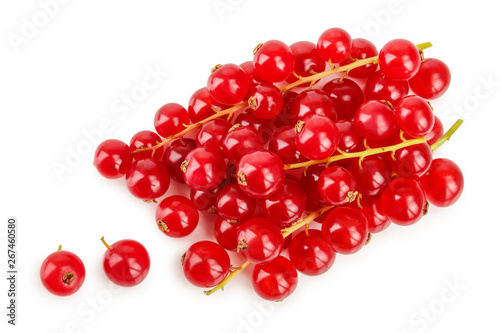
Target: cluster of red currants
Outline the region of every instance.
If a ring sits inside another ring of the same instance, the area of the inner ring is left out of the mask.
[[[404,39],[395,39],[384,45],[380,51],[367,39],[352,39],[347,32],[337,27],[323,32],[316,44],[304,41],[289,45],[273,39],[254,48],[254,59],[239,65],[227,64],[214,67],[206,85],[192,95],[187,109],[176,103],[165,104],[157,112],[154,119],[155,132],[142,131],[133,136],[129,145],[117,140],[106,140],[96,149],[94,165],[105,178],[126,177],[126,185],[133,196],[148,202],[155,201],[166,193],[171,179],[189,185],[191,198],[175,195],[164,197],[157,206],[155,220],[159,229],[169,237],[181,237],[191,234],[198,224],[199,212],[218,214],[214,227],[214,241],[201,241],[192,245],[182,257],[184,274],[191,283],[199,287],[219,289],[244,268],[253,263],[252,283],[257,294],[268,300],[284,300],[297,286],[297,271],[309,275],[323,274],[331,267],[337,254],[351,254],[360,250],[374,233],[381,232],[391,224],[408,225],[415,223],[426,213],[428,202],[439,207],[452,205],[463,191],[463,176],[457,165],[448,159],[433,159],[433,151],[452,135],[460,123],[443,135],[443,127],[427,100],[438,98],[448,89],[451,74],[446,64],[435,58],[424,59],[422,51],[431,43],[416,45]],[[248,261],[237,268],[232,268],[227,250],[238,252]],[[194,130],[199,130],[194,138],[185,138]],[[333,78],[322,79],[336,73],[340,74]],[[288,246],[288,258],[282,252]]]

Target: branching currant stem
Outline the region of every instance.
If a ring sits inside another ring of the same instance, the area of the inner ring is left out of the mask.
[[[439,148],[444,142],[449,141],[451,137],[455,132],[461,125],[464,121],[462,119],[458,119],[443,136],[430,146],[433,152]]]
[[[341,72],[347,72],[353,69],[369,64],[378,64],[378,56],[373,57],[359,60],[357,60],[347,65],[338,67],[333,67],[332,69],[309,76],[303,77],[297,81],[280,88],[281,92],[285,92],[302,84],[315,82],[327,76]],[[171,136],[154,146],[136,149],[133,153],[150,150],[155,150],[163,146],[174,139],[181,137],[188,133],[192,130],[201,126],[207,122],[225,116],[231,117],[234,113],[248,105],[248,102],[242,102],[222,111],[218,111],[213,115],[198,122],[187,126],[183,131]],[[430,42],[419,44],[415,45],[419,51],[421,51],[432,46]]]

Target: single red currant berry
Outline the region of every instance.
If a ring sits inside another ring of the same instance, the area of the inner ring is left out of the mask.
[[[250,86],[250,79],[244,70],[240,67],[234,64],[227,64],[220,66],[216,66],[213,70],[212,74],[208,77],[207,86],[208,90],[212,98],[218,103],[226,105],[233,105],[238,103],[244,99]]]
[[[296,138],[296,146],[298,151],[307,158],[313,160],[322,160],[327,158],[333,154],[337,147],[339,139],[338,131],[334,121],[326,117],[318,115],[311,115],[297,122],[295,129],[297,133]]]
[[[290,114],[294,122],[301,120],[311,115],[322,115],[336,121],[337,115],[333,101],[325,92],[315,89],[311,89],[309,90],[305,90],[295,97],[290,107]]]
[[[353,175],[345,168],[338,166],[332,166],[325,169],[321,174],[318,181],[318,186],[319,192],[325,201],[332,205],[341,205],[355,200],[357,192],[356,191],[356,181]]]
[[[161,160],[163,155],[164,150],[164,146],[154,149],[142,151],[136,151],[143,148],[150,148],[156,145],[162,141],[160,137],[155,133],[149,130],[145,130],[137,133],[131,138],[130,142],[130,146],[131,150],[136,152],[132,155],[134,160],[138,160],[147,158],[152,157],[157,160]]]
[[[295,99],[299,95],[296,91],[288,90],[283,94],[284,98],[284,103],[282,111],[274,118],[272,120],[272,126],[274,126],[274,129],[280,128],[285,126],[294,125],[296,121],[291,113],[291,107]]]
[[[248,108],[243,109],[241,113],[234,119],[234,124],[239,124],[244,127],[246,126],[250,126],[255,128],[257,132],[261,137],[264,143],[268,142],[273,133],[273,126],[270,119],[262,119],[255,116],[250,107],[246,107]],[[273,118],[273,120],[277,118]]]
[[[231,127],[231,125],[228,121],[221,119],[214,119],[207,122],[202,125],[197,135],[196,142],[198,147],[211,147],[217,150],[222,150],[222,139],[227,133]]]
[[[321,231],[324,239],[337,253],[344,254],[352,254],[358,251],[364,246],[368,236],[367,219],[359,209],[348,207],[339,207],[328,213],[321,226]]]
[[[230,183],[220,191],[216,201],[216,208],[219,215],[226,219],[234,221],[244,221],[250,218],[254,213],[256,206],[256,199],[245,194],[241,189],[237,183]]]
[[[250,80],[250,85],[255,85],[260,84],[262,83],[259,78],[256,77],[255,70],[254,66],[252,61],[247,61],[245,62],[240,64],[239,66],[245,71],[248,76]]]
[[[190,191],[190,199],[192,203],[196,209],[202,212],[211,213],[216,213],[216,200],[222,187],[218,186],[213,189],[206,191],[199,191],[192,189]]]
[[[106,276],[114,283],[123,287],[131,287],[139,284],[147,277],[150,267],[150,257],[145,247],[140,243],[134,240],[128,239],[121,240],[114,243],[110,247],[104,240],[103,236],[101,240],[107,248],[107,249],[104,255],[103,266]]]
[[[164,164],[152,158],[147,158],[134,162],[127,173],[126,180],[127,187],[132,194],[138,198],[144,200],[153,200],[165,194],[169,187],[170,183],[170,176]]]
[[[373,43],[366,39],[361,38],[357,38],[352,40],[352,47],[350,57],[346,58],[341,64],[343,66],[347,65],[357,60],[365,59],[373,57],[378,55],[378,51],[376,47]],[[378,66],[379,65],[371,63],[354,69],[351,69],[347,74],[352,77],[362,79],[367,78],[375,72]]]
[[[336,257],[336,254],[332,247],[322,238],[322,233],[320,230],[308,229],[308,231],[300,231],[292,240],[289,251],[290,260],[298,271],[306,275],[316,276],[324,273],[330,269],[334,262]]]
[[[114,179],[122,177],[128,172],[132,163],[132,152],[129,146],[122,142],[114,139],[104,141],[97,147],[94,158],[94,164],[100,174],[106,178],[110,179]]]
[[[385,44],[380,51],[379,56],[379,63],[381,71],[391,78],[397,80],[407,80],[413,77],[418,71],[420,67],[421,59],[419,51],[415,45],[409,41],[404,39],[394,39]]]
[[[273,135],[269,142],[269,150],[276,154],[282,161],[283,163],[288,164],[297,163],[305,160],[296,147],[295,139],[296,135],[294,126],[287,126],[276,130]]]
[[[360,135],[368,140],[379,142],[383,141],[398,132],[398,127],[397,129],[394,113],[388,105],[380,101],[368,101],[363,103],[356,112],[354,119],[354,123],[356,130]]]
[[[224,280],[229,273],[230,265],[230,259],[223,247],[216,243],[209,241],[202,241],[195,243],[186,251],[182,257],[183,272],[188,281],[197,287],[208,288],[214,287]]]
[[[294,66],[294,56],[287,44],[277,40],[271,40],[261,44],[260,44],[255,48],[254,53],[253,63],[257,77],[263,80],[271,83],[284,81],[292,73]]]
[[[237,249],[247,261],[257,264],[272,260],[280,254],[283,248],[284,240],[280,228],[269,220],[265,218],[255,217],[244,222],[239,228],[237,234],[238,247]]]
[[[376,196],[362,196],[360,202],[361,207],[361,211],[367,219],[368,225],[368,231],[372,234],[380,232],[386,229],[391,223],[391,222],[382,210],[380,195]]]
[[[344,30],[340,28],[330,28],[321,34],[317,43],[317,48],[320,55],[323,60],[327,62],[335,63],[339,63],[343,61],[348,57],[351,52],[352,42],[351,36]]]
[[[306,77],[314,74],[319,73],[324,71],[326,66],[325,61],[320,57],[319,53],[315,44],[307,41],[300,41],[290,45],[290,48],[293,54],[295,60],[294,71],[295,74],[301,77]],[[287,82],[291,83],[299,80],[293,73],[287,78]],[[307,83],[300,86],[307,86],[310,84]]]
[[[293,293],[297,286],[298,282],[298,277],[296,269],[290,260],[282,256],[278,256],[277,258],[269,262],[261,264],[255,266],[252,273],[252,285],[257,294],[263,299],[271,301],[282,301]]]
[[[256,129],[250,125],[242,126],[239,124],[235,124],[224,137],[222,141],[222,147],[224,155],[228,158],[231,163],[237,164],[243,155],[264,148],[264,142]]]
[[[389,185],[382,194],[381,198],[382,210],[389,219],[394,223],[400,225],[410,225],[416,223],[423,216],[426,204],[426,196],[418,183],[414,179],[399,178],[395,178]]]
[[[181,138],[177,138],[169,142],[166,146],[165,151],[163,155],[163,163],[167,168],[168,172],[172,179],[176,181],[181,183],[185,183],[182,171],[180,167],[189,152],[197,147],[196,145],[196,141],[192,139]]]
[[[380,100],[389,102],[393,105],[397,105],[402,98],[408,95],[409,90],[409,86],[408,81],[404,80],[395,80],[390,78],[381,71],[376,71],[366,82],[364,90],[364,95],[366,100]]]
[[[300,185],[304,190],[308,199],[308,202],[313,202],[320,206],[315,209],[307,209],[311,211],[318,209],[322,206],[329,205],[323,198],[320,193],[318,184],[320,176],[325,169],[325,164],[317,164],[309,167],[305,170],[303,175],[300,180]]]
[[[346,120],[342,120],[335,122],[335,124],[339,133],[339,137],[338,148],[342,151],[346,153],[353,152],[358,152],[364,149],[363,138],[359,135],[355,129],[353,122]]]
[[[194,149],[187,155],[185,160],[181,165],[181,169],[184,174],[184,179],[187,185],[193,189],[200,191],[206,191],[217,187],[224,179],[226,175],[226,165],[224,159],[224,157],[221,152],[210,147],[199,147]]]
[[[361,160],[357,159],[353,159],[350,164],[348,169],[355,179],[357,185],[357,189],[360,194],[372,196],[379,194],[389,185],[392,175],[392,171],[384,161],[378,158],[365,158]]]
[[[430,147],[427,143],[422,143],[420,144],[414,145],[402,148],[395,151],[391,160],[391,164],[393,169],[400,177],[416,179],[425,174],[430,167],[432,162],[432,151]]]
[[[259,118],[264,119],[270,119],[276,117],[282,109],[284,101],[283,96],[279,88],[271,84],[266,84],[264,83],[259,85],[253,86],[250,90],[249,94],[248,103],[254,115]]]
[[[426,99],[435,99],[443,95],[449,87],[451,79],[451,74],[447,65],[441,60],[433,58],[427,58],[421,63],[420,68],[416,75],[411,78],[409,82],[411,88],[414,93],[419,96]]]
[[[84,265],[80,258],[74,253],[67,251],[62,251],[60,245],[58,251],[54,252],[45,258],[40,268],[40,279],[45,288],[51,293],[58,296],[68,296],[77,292],[82,285],[85,279],[86,273]]]
[[[446,207],[451,205],[457,201],[463,192],[464,184],[464,177],[459,167],[452,161],[448,159],[441,158],[433,160],[433,161],[427,173],[420,178],[420,183],[430,203],[438,207]]]
[[[337,119],[342,120],[352,120],[357,109],[365,101],[363,91],[356,82],[347,78],[339,79],[341,78],[336,78],[326,83],[322,89],[332,100],[337,114]]]
[[[189,199],[180,195],[172,195],[162,200],[156,208],[155,219],[158,227],[166,236],[177,238],[186,236],[192,233],[196,229],[199,219],[199,214],[197,210]]]
[[[154,120],[154,125],[157,132],[160,136],[165,138],[178,133],[185,129],[185,127],[189,125],[190,121],[188,111],[184,107],[179,104],[175,103],[168,103],[163,106],[156,112]]]
[[[209,117],[213,115],[218,111],[222,110],[223,107],[212,98],[207,88],[204,87],[197,90],[191,97],[188,104],[188,110],[190,118],[192,123],[196,123]]]
[[[238,244],[237,235],[238,229],[242,222],[232,220],[228,220],[218,215],[216,222],[214,224],[214,235],[217,242],[224,248],[229,251],[237,252]]]
[[[246,194],[256,198],[264,198],[276,192],[283,183],[285,175],[284,165],[277,155],[267,150],[257,150],[243,156],[238,163],[237,172],[237,180],[240,187]]]
[[[307,199],[305,192],[295,181],[285,179],[282,186],[274,193],[261,201],[262,205],[262,209],[264,216],[279,226],[288,226],[293,222],[298,220],[302,216],[306,209]]]
[[[400,129],[404,131],[407,134],[413,137],[418,137],[427,135],[431,130],[434,124],[434,115],[431,107],[427,101],[418,96],[412,95],[403,98],[396,107],[395,114],[396,123]]]
[[[438,117],[434,115],[434,125],[430,132],[425,136],[428,145],[431,145],[438,141],[442,136],[444,133],[444,131],[442,123]]]

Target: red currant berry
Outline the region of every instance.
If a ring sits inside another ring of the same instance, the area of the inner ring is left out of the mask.
[[[132,152],[129,146],[121,141],[113,139],[104,141],[97,147],[94,158],[94,164],[100,174],[106,178],[110,179],[114,179],[122,177],[128,172],[132,163]]]
[[[262,83],[259,78],[258,79],[255,73],[255,69],[252,61],[247,61],[239,65],[245,71],[248,76],[250,80],[250,85],[262,84],[260,83]]]
[[[295,129],[297,133],[295,142],[298,151],[307,158],[313,160],[322,160],[327,158],[333,154],[337,148],[339,137],[338,131],[334,121],[326,117],[318,115],[311,115],[297,122]]]
[[[63,252],[59,246],[59,250],[46,257],[40,268],[40,279],[45,288],[51,293],[58,296],[68,296],[74,294],[80,289],[85,279],[86,273],[84,265],[80,258],[72,252],[64,251]]]
[[[288,78],[292,72],[294,67],[294,56],[288,45],[278,40],[270,40],[256,47],[254,54],[253,63],[257,77],[265,81],[273,83],[274,82],[281,82]]]
[[[418,183],[414,179],[399,178],[395,178],[389,185],[382,194],[381,199],[382,210],[389,219],[394,223],[400,225],[410,225],[416,223],[423,216],[426,203],[426,196]]]
[[[266,84],[265,83],[258,85],[254,86],[250,89],[248,103],[254,115],[259,118],[264,119],[269,119],[273,118],[280,113],[282,109],[284,101],[283,96],[279,88],[271,84]]]
[[[361,136],[369,140],[377,142],[383,141],[398,132],[395,119],[394,113],[388,105],[379,101],[368,101],[363,103],[356,112],[354,119],[354,124],[357,131]]]
[[[352,42],[351,36],[344,30],[340,28],[330,28],[321,34],[317,43],[317,48],[320,55],[323,60],[327,62],[335,63],[339,63],[343,61],[348,57],[351,52]]]
[[[238,247],[238,252],[248,261],[252,263],[257,264],[272,260],[280,254],[283,248],[284,240],[280,228],[269,220],[265,218],[255,217],[244,222],[239,228],[237,233]]]
[[[263,299],[271,301],[282,301],[293,293],[297,286],[298,282],[298,277],[297,272],[292,262],[283,256],[280,256],[269,262],[255,266],[252,273],[252,285],[257,294]]]
[[[144,200],[153,200],[165,194],[169,187],[170,183],[170,177],[167,169],[163,163],[151,158],[145,158],[145,159],[134,162],[130,168],[129,172],[127,173],[126,180],[127,187],[132,194],[138,198]]]
[[[256,199],[245,194],[236,183],[230,183],[220,191],[216,201],[216,208],[220,216],[226,219],[236,221],[244,221],[250,218],[254,213],[256,206]]]
[[[423,143],[415,145],[402,148],[395,151],[391,160],[391,164],[393,169],[400,177],[416,179],[425,174],[430,167],[433,158],[431,149],[427,143]]]
[[[325,93],[319,90],[312,89],[310,90],[305,90],[295,97],[290,107],[290,114],[294,122],[301,120],[311,115],[322,115],[336,121],[337,115],[333,100]]]
[[[394,39],[385,44],[380,51],[379,56],[379,63],[381,71],[391,78],[397,80],[407,80],[413,77],[418,71],[420,67],[421,59],[419,51],[415,45],[409,41],[404,39]]]
[[[364,96],[362,90],[357,83],[352,80],[345,78],[342,79],[336,78],[325,84],[322,90],[331,98],[334,104],[337,115],[337,119],[352,120],[357,109],[364,101]]]
[[[302,77],[306,77],[314,74],[319,73],[324,71],[326,66],[325,61],[320,57],[319,53],[315,44],[307,41],[300,41],[290,45],[290,48],[293,54],[295,60],[294,71],[298,76]],[[293,73],[287,78],[287,82],[291,83],[297,81],[298,79]],[[300,86],[308,86],[308,83]]]
[[[359,60],[373,57],[378,55],[378,51],[375,45],[368,40],[361,38],[357,38],[352,40],[352,47],[350,56],[340,64],[343,66],[349,64],[355,61],[351,57],[355,59],[355,60]],[[377,68],[377,64],[372,63],[353,69],[348,72],[348,75],[354,78],[362,79],[367,78],[375,72]]]
[[[350,164],[348,169],[355,179],[358,192],[364,195],[374,196],[380,193],[391,183],[392,171],[385,162],[377,158],[373,158],[371,159],[353,159]]]
[[[380,232],[386,229],[391,223],[391,222],[382,210],[380,195],[378,196],[362,196],[360,203],[361,207],[361,211],[367,219],[368,225],[368,231],[373,234]]]
[[[185,161],[181,163],[181,168],[186,184],[193,189],[200,191],[208,191],[218,186],[224,179],[226,175],[226,165],[224,159],[224,157],[221,152],[210,147],[199,147],[192,150],[186,157]]]
[[[130,147],[132,151],[143,148],[148,148],[152,147],[156,145],[162,141],[160,137],[155,133],[149,130],[145,130],[137,133],[131,138],[130,143]],[[138,160],[150,157],[152,157],[157,160],[161,160],[164,152],[164,148],[163,146],[153,150],[138,151],[133,154],[133,159]]]
[[[257,150],[243,156],[238,163],[237,174],[237,181],[243,191],[250,196],[257,198],[264,198],[276,192],[280,187],[284,180],[285,172],[283,163],[277,155],[267,150]]]
[[[121,240],[114,243],[110,246],[105,243],[104,238],[101,238],[107,249],[104,255],[103,266],[106,276],[114,283],[123,287],[131,287],[139,284],[147,277],[150,267],[150,257],[145,247],[140,243],[134,240],[128,239]]]
[[[338,166],[332,166],[325,169],[321,174],[318,181],[318,186],[319,192],[325,201],[332,205],[341,205],[354,200],[356,196],[356,181],[353,175],[345,168]]]
[[[293,126],[296,122],[291,112],[291,107],[296,97],[299,95],[296,91],[288,90],[283,94],[284,98],[284,104],[282,110],[273,120],[272,124],[275,129],[291,125]]]
[[[182,261],[184,274],[188,281],[197,287],[208,288],[214,287],[224,280],[229,273],[230,265],[230,259],[223,247],[216,243],[209,241],[201,241],[192,245],[185,253],[182,258]]]
[[[255,116],[249,106],[248,108],[243,109],[241,113],[234,119],[234,124],[239,124],[243,126],[250,126],[255,128],[257,132],[261,137],[264,143],[268,142],[273,133],[273,126],[270,119],[262,119]]]
[[[215,114],[214,109],[218,111],[222,110],[222,106],[213,100],[207,88],[203,87],[196,91],[191,97],[188,104],[188,110],[190,118],[192,123],[196,123],[211,116]]]
[[[317,164],[309,167],[305,170],[303,175],[300,180],[300,184],[303,189],[304,190],[309,201],[316,203],[318,206],[324,206],[328,204],[323,198],[320,193],[318,184],[320,176],[325,169],[325,164]],[[319,207],[315,209],[309,209],[309,206],[307,210],[315,210],[321,208]]]
[[[418,137],[427,135],[431,130],[434,125],[434,115],[431,106],[425,100],[418,96],[412,95],[403,98],[396,107],[395,114],[396,123],[400,129],[404,131],[407,134],[413,137]]]
[[[232,220],[230,221],[220,216],[218,216],[216,221],[214,225],[214,235],[217,242],[218,243],[227,250],[235,252],[237,251],[238,244],[237,235],[238,229],[242,222]]]
[[[157,132],[160,136],[165,138],[178,133],[184,130],[185,126],[189,125],[190,121],[189,114],[185,108],[179,104],[175,103],[168,103],[160,108],[155,114],[154,123],[155,128]]]
[[[408,95],[409,90],[409,86],[408,81],[404,80],[394,80],[390,78],[381,71],[377,71],[367,80],[365,86],[364,91],[364,95],[366,100],[380,100],[389,102],[393,105],[397,105],[402,98]]]
[[[282,186],[273,194],[261,201],[262,205],[262,209],[264,216],[279,226],[288,226],[293,222],[298,220],[302,216],[306,209],[307,199],[305,192],[295,181],[285,179]]]
[[[364,246],[368,236],[367,219],[360,210],[349,207],[339,207],[328,213],[321,226],[321,230],[323,237],[327,242],[337,253],[344,254],[352,254],[358,251]]]
[[[158,227],[166,236],[177,238],[186,236],[192,233],[197,227],[199,219],[199,215],[198,211],[193,204],[188,198],[178,195],[172,195],[162,200],[156,208],[155,219]]]
[[[273,135],[269,142],[269,150],[276,154],[285,164],[291,164],[306,160],[305,159],[296,148],[295,139],[296,135],[294,126],[287,126],[276,130]]]
[[[431,130],[425,137],[428,145],[431,145],[438,141],[444,133],[444,131],[442,123],[438,117],[434,115],[434,125]]]
[[[222,187],[219,186],[207,191],[199,191],[192,189],[190,191],[190,199],[192,203],[196,209],[202,212],[211,213],[216,213],[216,199]]]
[[[339,120],[335,124],[339,133],[339,139],[338,148],[345,153],[362,151],[364,148],[363,142],[363,138],[356,132],[353,122],[346,120]]]
[[[290,260],[298,271],[306,275],[315,276],[322,274],[329,270],[336,258],[336,254],[332,247],[322,238],[322,232],[319,230],[308,229],[308,231],[300,231],[292,240],[289,251]]]
[[[217,150],[222,150],[222,139],[227,133],[231,127],[231,124],[225,120],[221,119],[214,119],[207,122],[202,125],[197,135],[196,142],[198,147],[211,147]]]
[[[224,137],[222,142],[222,146],[224,154],[229,160],[232,163],[237,164],[243,155],[264,148],[264,143],[257,130],[253,127],[248,125],[246,126],[240,126],[240,124],[235,124]]]
[[[181,183],[185,183],[182,171],[180,167],[182,163],[185,159],[188,153],[192,150],[196,148],[196,141],[192,139],[180,138],[170,141],[166,146],[165,151],[163,155],[163,163],[167,168],[168,172],[172,179],[176,181]]]
[[[464,187],[464,177],[459,167],[452,161],[448,159],[441,158],[433,160],[433,161],[427,173],[420,178],[420,183],[430,203],[439,207],[446,207],[451,205],[457,201],[461,195]]]
[[[416,95],[426,99],[435,99],[443,95],[449,87],[451,79],[451,74],[447,65],[441,60],[433,58],[427,58],[421,63],[420,68],[416,75],[410,79],[409,83],[412,90]]]
[[[215,67],[207,82],[207,87],[211,97],[218,103],[226,105],[233,105],[238,103],[244,99],[250,86],[250,80],[246,72],[240,67],[234,64],[226,64],[219,67]]]

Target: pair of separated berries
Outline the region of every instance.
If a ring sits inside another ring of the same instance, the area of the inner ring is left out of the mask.
[[[114,283],[120,286],[127,287],[135,286],[143,281],[146,277],[149,271],[150,265],[150,257],[145,247],[140,243],[134,240],[128,239],[121,240],[114,243],[110,246],[105,242],[103,237],[101,240],[107,248],[104,255],[103,266],[106,276]],[[75,254],[71,252],[62,250],[60,245],[58,250],[47,257],[43,262],[40,269],[40,276],[42,283],[47,290],[53,294],[59,296],[68,296],[73,294],[80,289],[85,279],[86,273],[84,265],[81,259]]]

